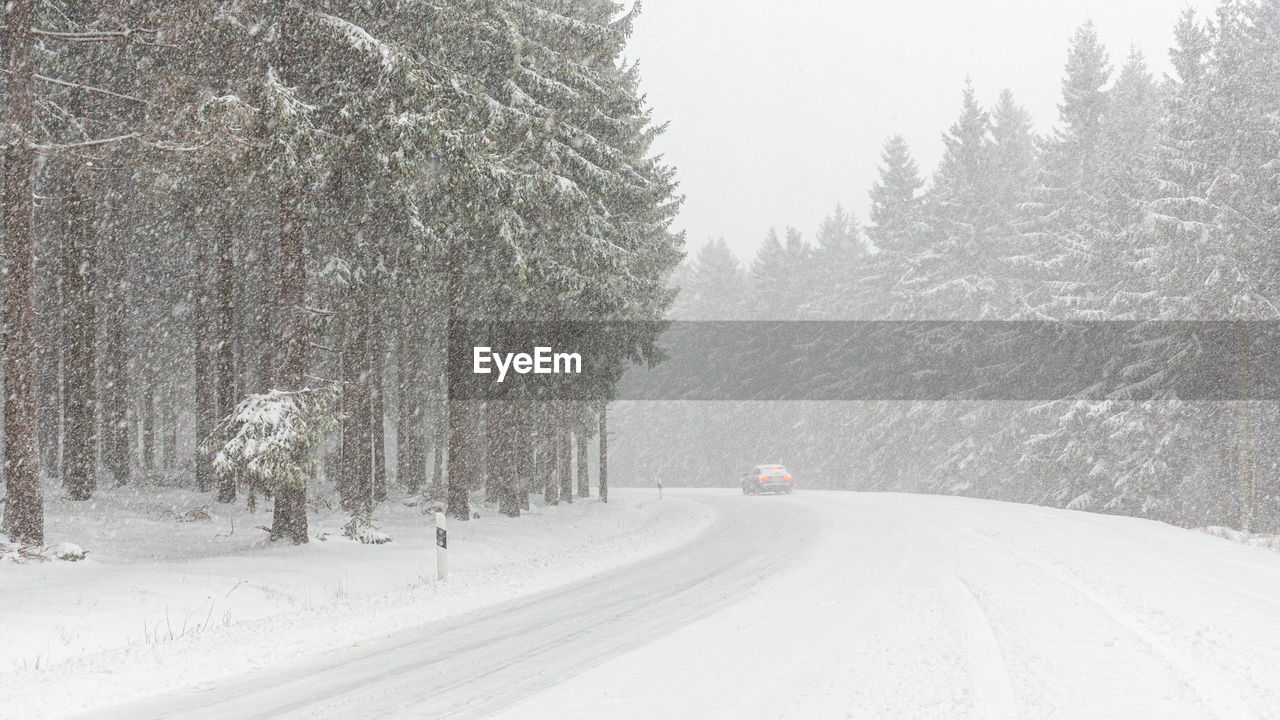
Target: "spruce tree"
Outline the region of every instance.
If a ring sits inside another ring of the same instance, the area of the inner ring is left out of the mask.
[[[886,143],[882,153],[878,179],[873,185],[870,192],[871,201],[870,220],[872,224],[868,229],[868,235],[876,249],[893,252],[906,252],[918,249],[921,234],[920,219],[920,198],[918,193],[925,184],[902,136],[893,136]]]

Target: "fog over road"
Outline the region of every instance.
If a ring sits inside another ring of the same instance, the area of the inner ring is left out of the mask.
[[[798,491],[794,496],[746,497],[725,490],[667,490],[669,494],[713,507],[717,519],[696,541],[671,552],[544,593],[403,633],[392,642],[366,643],[346,653],[313,658],[237,684],[214,686],[94,713],[98,718],[720,718],[969,717],[1280,718],[1280,554],[1153,522],[959,498]]]

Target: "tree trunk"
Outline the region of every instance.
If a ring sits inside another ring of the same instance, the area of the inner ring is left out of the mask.
[[[384,426],[385,410],[384,392],[385,374],[385,337],[379,316],[371,320],[370,343],[370,375],[369,379],[371,414],[370,424],[372,451],[372,502],[384,502],[387,496],[387,484],[385,450],[385,430]]]
[[[343,404],[345,417],[342,423],[342,471],[340,481],[340,495],[343,508],[351,514],[366,514],[372,511],[372,444],[369,351],[367,315],[361,303],[351,303],[351,314],[348,318],[343,351]]]
[[[263,393],[270,391],[276,381],[276,356],[277,350],[276,323],[282,321],[277,311],[278,292],[273,291],[273,286],[282,287],[284,275],[283,270],[273,262],[277,253],[273,251],[272,243],[280,244],[280,238],[272,238],[271,234],[264,232],[262,238],[261,255],[258,260],[263,279],[259,306],[257,310],[257,377],[256,392]],[[283,189],[280,194],[282,198],[289,192]],[[282,207],[281,214],[282,221],[285,212]]]
[[[7,266],[4,292],[5,344],[5,461],[6,497],[2,529],[13,541],[24,544],[43,544],[44,534],[43,502],[37,445],[33,286],[35,270],[33,219],[34,208],[33,151],[30,135],[34,77],[31,26],[35,0],[10,0],[5,15],[6,44],[9,51],[7,142],[4,161],[4,225]]]
[[[498,416],[500,412],[497,402],[492,401],[484,404],[484,416],[483,420],[484,436],[483,450],[484,462],[484,491],[486,503],[497,503],[500,495],[500,489],[502,440],[499,436],[501,432],[501,423]]]
[[[439,487],[444,481],[444,459],[447,443],[448,430],[447,423],[447,403],[442,404],[437,401],[432,401],[435,411],[435,418],[433,424],[432,465],[431,483],[433,487]]]
[[[469,491],[474,480],[470,454],[469,432],[471,428],[469,403],[460,396],[470,370],[469,360],[470,350],[467,345],[464,305],[465,299],[465,258],[463,245],[455,238],[450,244],[448,263],[447,294],[448,318],[446,324],[446,358],[445,367],[448,395],[448,463],[446,503],[448,516],[460,520],[470,520]]]
[[[36,348],[37,438],[42,476],[61,477],[60,444],[65,431],[62,392],[63,371],[60,367],[60,346],[66,342],[66,334],[60,334],[57,327],[45,327],[46,323],[37,322],[34,327]],[[58,311],[57,298],[43,299],[41,290],[41,262],[38,255],[34,297],[36,301],[36,318]],[[38,212],[33,221],[37,227],[42,224]],[[46,282],[57,283],[57,278],[48,278]]]
[[[167,470],[173,468],[176,455],[178,431],[178,424],[177,413],[175,408],[177,388],[170,382],[167,394],[162,404],[163,443],[162,460],[162,467]]]
[[[504,455],[503,471],[499,502],[499,512],[509,517],[519,517],[527,498],[521,476],[520,439],[520,432],[518,424],[518,415],[519,409],[514,403],[506,403],[502,419],[502,443]]]
[[[217,351],[217,419],[227,418],[233,411],[236,403],[234,321],[234,272],[233,239],[230,225],[224,222],[216,231],[216,308],[215,319]],[[233,503],[236,498],[236,475],[224,472],[218,478],[218,503]]]
[[[153,379],[144,385],[144,394],[141,400],[142,424],[142,464],[145,470],[154,471],[157,466],[157,425],[154,374]]]
[[[65,275],[55,264],[47,263],[41,255],[41,240],[37,237],[35,251],[37,255],[33,293],[34,311],[37,319],[33,328],[36,349],[37,443],[40,453],[41,475],[66,480],[61,460],[65,433],[65,368],[62,362],[67,353],[66,345],[72,341],[65,330],[66,310],[64,285]],[[64,238],[60,244],[64,259],[69,245],[75,241],[69,235],[76,221],[61,212],[66,204],[46,209],[35,207],[32,228],[49,228],[51,235]],[[61,171],[63,182],[54,185],[65,198],[70,196],[75,173],[70,167]],[[55,314],[60,320],[51,327],[42,318]]]
[[[571,462],[572,458],[572,443],[570,431],[567,426],[561,424],[556,433],[556,438],[558,446],[557,459],[557,466],[560,488],[560,496],[568,503],[574,503],[573,478]]]
[[[536,463],[537,463],[539,480],[544,490],[544,502],[548,505],[559,505],[559,487],[556,475],[556,458],[558,454],[557,438],[545,428],[545,413],[543,419],[544,424],[543,434],[538,443]]]
[[[278,315],[281,325],[279,383],[284,390],[297,391],[306,387],[306,360],[309,347],[309,316],[305,306],[306,274],[303,239],[300,214],[301,190],[287,181],[280,191],[279,267],[281,288]],[[271,536],[273,540],[285,539],[298,544],[308,543],[308,525],[306,499],[307,487],[303,486],[284,490],[275,497]]]
[[[122,277],[123,269],[117,262],[113,270],[115,276],[109,285],[111,289],[103,301],[105,342],[102,373],[103,409],[103,463],[113,476],[114,486],[128,485],[132,478],[133,434],[130,424],[129,414],[127,353],[128,334],[126,309],[130,300],[127,283]]]
[[[414,335],[410,322],[405,318],[396,334],[398,379],[397,388],[397,480],[411,495],[420,492],[426,480],[425,431],[425,411],[419,350],[411,340]]]
[[[588,464],[588,439],[585,430],[580,429],[576,434],[577,442],[576,477],[578,495],[583,498],[590,498],[590,482]]]
[[[207,440],[212,433],[217,421],[217,399],[212,376],[213,372],[212,299],[208,279],[211,273],[210,253],[198,237],[195,255],[195,270],[192,281],[194,312],[194,358],[196,450],[194,458],[195,478],[198,492],[207,492],[213,489],[216,481],[216,474],[212,464],[212,455],[199,451],[200,445]]]
[[[599,412],[599,460],[599,490],[600,502],[608,503],[608,444],[607,421],[607,403],[602,403]]]
[[[518,485],[516,489],[521,510],[530,510],[530,497],[536,476],[535,453],[530,422],[531,408],[526,404],[518,406],[518,412],[514,426],[516,436],[514,441],[517,447],[516,476]]]
[[[92,230],[93,214],[86,211],[86,201],[78,181],[73,181],[67,197],[63,289],[64,298],[63,347],[64,389],[63,478],[70,497],[75,500],[88,500],[96,488],[97,419],[97,338],[96,287],[97,249]]]
[[[500,512],[509,517],[519,517],[520,513],[518,453],[516,446],[515,406],[508,402],[490,401],[487,406],[488,461],[487,474],[488,482],[498,503]]]

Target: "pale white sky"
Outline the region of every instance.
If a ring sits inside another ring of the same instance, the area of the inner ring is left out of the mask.
[[[1032,112],[1042,133],[1054,125],[1069,37],[1084,20],[1093,18],[1117,68],[1133,43],[1143,50],[1157,77],[1167,71],[1173,24],[1184,7],[1195,7],[1202,17],[1213,13],[1217,0],[743,0],[645,0],[628,55],[640,60],[643,86],[658,119],[672,123],[657,147],[677,167],[686,203],[679,224],[688,231],[691,250],[720,234],[746,259],[770,226],[796,226],[811,240],[820,220],[840,202],[866,222],[867,191],[873,182],[883,141],[895,132],[905,135],[924,174],[930,175],[942,148],[941,135],[958,114],[964,77],[971,76],[982,101],[990,106],[1005,86]]]

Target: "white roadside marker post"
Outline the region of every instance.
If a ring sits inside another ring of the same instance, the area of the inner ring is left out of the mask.
[[[446,517],[444,513],[440,512],[435,512],[436,540],[437,580],[446,580],[448,575],[447,536]]]
[[[661,478],[658,478],[657,481],[658,496],[661,501],[663,494],[663,486]]]

